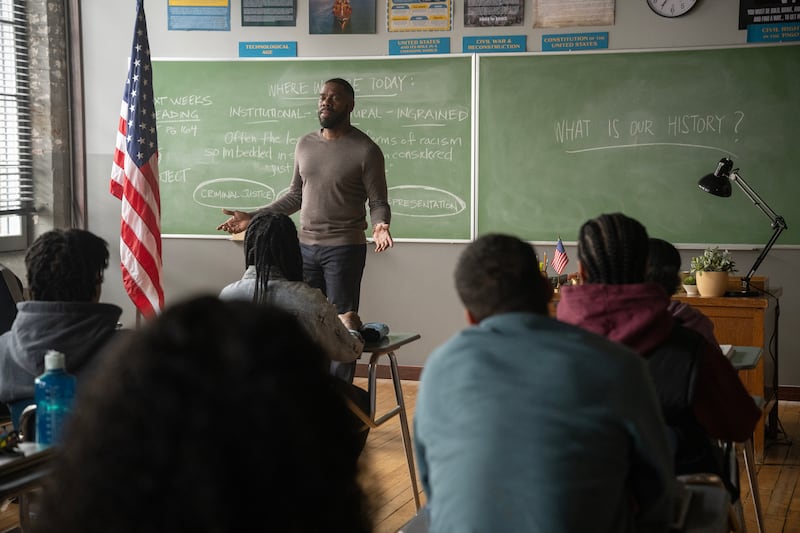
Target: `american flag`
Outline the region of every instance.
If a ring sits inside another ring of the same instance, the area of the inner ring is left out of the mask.
[[[559,237],[551,264],[555,271],[560,275],[568,263],[569,259],[565,251],[561,238]]]
[[[161,282],[162,272],[162,248],[160,226],[160,203],[155,103],[153,97],[151,60],[143,0],[137,0],[137,13],[129,69],[123,96],[110,183],[110,192],[121,200],[121,225],[120,248],[122,278],[125,289],[137,309],[144,317],[149,318],[160,312],[165,304]]]

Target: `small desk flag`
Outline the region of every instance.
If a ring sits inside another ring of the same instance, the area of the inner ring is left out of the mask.
[[[164,296],[162,286],[162,247],[160,227],[160,201],[155,103],[153,96],[151,60],[143,0],[138,0],[129,69],[123,96],[110,183],[110,192],[121,201],[121,223],[120,246],[121,268],[124,288],[140,313],[147,319],[162,311],[164,304]]]
[[[562,274],[564,269],[568,263],[569,259],[565,251],[561,238],[559,237],[551,264],[554,269],[559,275]]]

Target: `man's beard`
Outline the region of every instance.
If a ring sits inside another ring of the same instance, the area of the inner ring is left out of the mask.
[[[345,122],[346,117],[346,113],[338,113],[329,109],[327,117],[323,119],[320,111],[318,111],[318,116],[320,124],[323,128],[333,128],[340,125]]]

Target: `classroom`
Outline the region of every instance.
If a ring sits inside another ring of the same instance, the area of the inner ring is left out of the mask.
[[[451,282],[453,264],[469,235],[452,229],[459,238],[449,240],[401,239],[389,253],[368,254],[362,289],[362,312],[364,319],[385,322],[398,331],[420,332],[421,340],[406,349],[399,364],[415,377],[430,351],[463,326],[462,312]],[[89,227],[110,242],[117,241],[118,201],[107,191],[121,89],[127,71],[128,39],[123,37],[115,14],[124,13],[130,1],[82,4],[82,24],[85,120],[86,215]],[[457,7],[450,32],[429,32],[433,35],[450,38],[452,61],[459,59],[462,37],[502,33],[527,36],[527,52],[540,52],[543,35],[573,33],[578,30],[608,31],[609,52],[745,46],[747,31],[738,29],[738,6],[706,1],[684,16],[672,19],[656,16],[644,2],[617,2],[612,26],[579,28],[533,28],[532,13],[527,9],[524,25],[499,28],[465,28]],[[153,58],[226,60],[237,58],[239,41],[298,41],[298,58],[319,59],[345,74],[350,59],[385,56],[389,40],[420,37],[420,33],[388,33],[385,26],[386,3],[377,2],[377,34],[350,36],[307,34],[308,14],[301,2],[298,8],[297,27],[241,27],[241,2],[231,2],[231,31],[168,31],[167,6],[158,3],[148,10],[149,35]],[[200,291],[215,292],[240,275],[240,244],[219,238],[164,238],[163,251],[165,299],[169,302]],[[800,342],[789,326],[800,319],[800,300],[791,297],[800,287],[796,273],[800,264],[800,250],[790,244],[791,229],[782,235],[756,274],[769,277],[770,287],[782,287],[780,352],[779,385],[788,398],[800,398]],[[743,275],[759,254],[756,248],[766,243],[771,233],[768,221],[740,195],[735,194],[719,212],[722,217],[739,208],[754,223],[736,230],[748,232],[748,241],[719,242],[683,239],[674,242],[695,242],[694,248],[680,247],[688,269],[689,259],[709,244],[729,245]],[[548,227],[529,238],[551,258],[556,239],[561,235],[574,268],[576,258],[574,226],[559,225],[557,217],[546,217]],[[784,200],[779,191],[769,189],[768,177],[749,172],[758,162],[736,160],[749,183],[773,206]],[[135,312],[118,279],[108,279],[104,290],[108,300],[123,307],[123,322],[128,325],[135,323]],[[710,151],[702,157],[692,156],[698,164],[696,175],[686,176],[687,194],[701,196],[695,185],[696,179],[712,170],[720,156]],[[549,213],[571,203],[569,186],[540,190]],[[469,139],[469,125],[451,121],[447,137]],[[225,218],[211,211],[205,224],[207,233],[213,235],[215,227]],[[689,117],[677,117],[675,128],[699,128],[698,121]],[[791,226],[800,214],[791,202],[788,211],[779,211]],[[779,168],[792,169],[788,154],[773,153],[771,158],[784,161]],[[405,224],[411,218],[396,216],[393,224]],[[40,224],[47,225],[48,212],[39,215]],[[308,127],[298,126],[297,134],[315,126],[311,120]],[[703,128],[714,126],[714,121],[702,119]],[[533,105],[539,94],[525,97]],[[507,114],[521,111],[507,105]],[[225,176],[224,164],[220,164],[219,177]],[[780,178],[790,182],[795,176],[785,175]],[[740,80],[749,86],[757,80]],[[300,89],[282,86],[281,91]],[[460,163],[469,170],[469,161]],[[503,230],[514,228],[514,221]]]
[[[686,16],[658,17],[645,2],[616,1],[612,25],[534,28],[533,8],[526,0],[523,25],[467,28],[462,2],[455,1],[450,31],[387,31],[387,2],[376,1],[376,32],[356,35],[321,34],[309,26],[309,2],[297,2],[297,26],[242,26],[242,0],[229,1],[230,29],[219,31],[170,30],[168,1],[145,0],[157,103],[162,106],[159,127],[163,216],[163,285],[167,304],[201,293],[213,294],[242,275],[242,244],[214,228],[226,219],[214,188],[192,182],[192,203],[178,192],[191,179],[192,167],[211,168],[208,179],[223,180],[235,174],[261,183],[251,191],[249,209],[262,205],[288,185],[292,167],[278,148],[317,126],[315,116],[300,122],[301,110],[264,108],[267,94],[301,98],[317,91],[312,82],[323,77],[366,78],[362,90],[394,97],[356,102],[354,116],[384,143],[390,187],[397,186],[392,226],[395,248],[380,254],[368,253],[362,285],[360,314],[364,321],[384,322],[394,331],[419,333],[420,339],[403,349],[398,361],[403,379],[418,379],[429,353],[465,325],[464,314],[451,280],[456,259],[473,236],[496,230],[519,235],[551,258],[558,238],[563,239],[571,273],[577,266],[577,225],[609,204],[638,218],[653,235],[677,243],[687,271],[690,259],[708,246],[729,248],[743,276],[772,234],[769,222],[738,189],[725,201],[698,191],[697,179],[713,170],[721,156],[731,154],[742,175],[789,224],[757,271],[779,293],[779,321],[773,301],[765,318],[766,344],[779,325],[780,335],[764,364],[768,381],[775,370],[780,399],[800,402],[800,337],[792,326],[800,322],[800,246],[797,169],[791,162],[794,125],[758,120],[782,107],[787,115],[797,117],[796,92],[784,91],[754,69],[762,62],[745,29],[740,29],[739,2],[700,1]],[[119,264],[119,202],[108,190],[123,84],[127,73],[134,0],[68,1],[54,10],[30,1],[29,11],[46,21],[32,37],[32,52],[50,67],[34,73],[42,94],[32,96],[38,122],[47,123],[34,137],[35,235],[54,227],[83,224],[110,243],[110,268],[103,287],[103,300],[123,307],[122,324],[134,328],[138,315],[113,267]],[[196,124],[225,127],[234,119],[272,119],[289,124],[269,144],[245,130],[231,131],[217,154],[202,153]],[[648,158],[654,153],[663,159],[670,147],[597,156],[600,139],[622,135],[637,142],[710,144],[712,138],[726,150],[681,150],[666,168],[650,168]],[[633,101],[634,111],[650,110],[645,88],[634,83],[640,73],[662,87],[658,95],[677,101],[696,97],[697,103],[670,114],[668,105],[651,103],[660,120],[627,112],[619,103]],[[450,54],[388,57],[393,40],[446,38]],[[559,35],[603,32],[607,50],[543,52]],[[470,38],[498,36],[526,39],[524,52],[471,54],[465,51]],[[239,59],[243,43],[266,42],[294,43],[296,59]],[[746,108],[724,97],[725,110],[714,109],[719,74],[711,66],[718,61],[739,78],[719,82],[743,90]],[[623,198],[582,198],[582,184],[591,179],[619,189]],[[401,118],[421,122],[442,121],[436,135],[410,133],[395,125]],[[23,250],[0,252],[2,262],[18,273],[24,272]],[[572,151],[590,154],[569,173],[558,174]],[[669,88],[676,71],[693,78],[674,95]],[[624,77],[618,86],[600,76],[605,68]],[[614,175],[593,175],[593,164],[600,159]],[[752,152],[735,137],[746,124]],[[407,215],[417,208],[438,211],[427,219]],[[784,42],[777,48],[787,48],[796,60],[800,45]],[[519,168],[551,177],[534,182]],[[554,157],[530,162],[528,150]],[[649,65],[649,56],[663,52],[663,64]],[[171,118],[181,125],[173,136],[166,131]],[[594,104],[558,106],[571,98]],[[408,72],[419,73],[412,85],[402,76]],[[431,175],[430,183],[414,183],[418,175]],[[443,87],[450,92],[444,97],[430,95]],[[513,82],[526,83],[526,91],[518,91]],[[428,185],[433,191],[405,190]],[[657,203],[646,193],[651,184]],[[160,82],[168,94],[158,95]]]
[[[401,364],[405,375],[416,379],[428,353],[463,326],[461,310],[451,284],[452,264],[470,237],[477,210],[477,232],[497,230],[514,232],[538,245],[538,251],[551,257],[556,238],[561,237],[574,267],[577,222],[598,214],[573,197],[585,175],[535,189],[537,209],[544,214],[537,224],[526,225],[527,204],[504,209],[509,197],[509,170],[517,167],[545,173],[562,160],[526,162],[526,149],[502,150],[505,139],[524,136],[526,125],[509,124],[505,118],[519,112],[518,106],[540,102],[545,109],[552,95],[537,93],[513,100],[513,87],[503,98],[485,98],[486,113],[501,117],[484,120],[477,136],[481,158],[473,163],[469,120],[462,120],[463,108],[445,110],[450,119],[426,152],[456,154],[456,161],[429,161],[431,167],[410,165],[405,152],[390,153],[406,173],[428,175],[442,193],[434,197],[397,196],[394,212],[412,211],[424,198],[456,215],[436,219],[395,216],[392,229],[399,243],[387,254],[369,254],[363,282],[362,313],[367,319],[384,322],[396,330],[420,332],[422,338],[405,352]],[[266,40],[298,43],[297,69],[320,63],[330,72],[346,72],[376,60],[390,77],[394,65],[429,64],[434,72],[442,63],[448,75],[422,83],[424,92],[439,83],[455,88],[453,96],[469,105],[472,54],[461,54],[462,38],[502,33],[526,38],[528,58],[512,54],[481,54],[481,77],[515,67],[512,62],[545,59],[555,75],[561,61],[592,61],[591,54],[549,57],[541,52],[544,38],[579,31],[608,31],[608,49],[595,52],[620,61],[642,61],[636,68],[645,68],[647,51],[755,47],[747,44],[747,31],[738,28],[739,8],[705,1],[683,17],[667,18],[654,14],[644,2],[620,2],[615,6],[613,26],[565,28],[533,28],[533,9],[526,10],[524,25],[492,28],[464,26],[456,8],[450,32],[432,31],[430,37],[449,39],[451,53],[384,59],[391,40],[417,37],[416,33],[386,31],[386,6],[378,1],[376,33],[346,36],[307,34],[308,14],[303,4],[298,7],[296,27],[241,26],[241,2],[230,2],[231,31],[169,31],[167,6],[159,2],[148,10],[150,42],[156,70],[170,76],[170,68],[197,69],[196,60],[216,61],[220,68],[255,69],[253,60],[236,62],[240,42]],[[82,41],[82,95],[77,114],[85,119],[71,130],[60,104],[67,105],[65,77],[52,82],[48,120],[53,124],[37,141],[44,144],[42,162],[36,161],[36,233],[81,217],[89,227],[110,242],[117,241],[118,201],[108,193],[108,178],[122,82],[127,72],[128,43],[111,13],[125,13],[128,1],[81,5],[81,24],[72,37]],[[206,208],[186,231],[178,223],[187,215],[180,204],[172,209],[170,187],[185,180],[185,168],[199,162],[189,149],[191,134],[172,153],[164,130],[161,150],[180,162],[162,164],[161,181],[167,235],[171,224],[186,235],[163,239],[164,288],[167,303],[201,291],[214,292],[239,275],[239,244],[214,231],[224,216]],[[690,198],[692,207],[711,206],[701,225],[689,217],[673,217],[665,227],[649,226],[654,234],[679,244],[685,262],[709,244],[730,247],[743,275],[771,234],[768,222],[737,193],[721,209],[694,188],[695,178],[712,171],[720,154],[710,151],[691,155],[695,175],[685,176],[686,185],[679,196],[675,188],[656,191],[668,207]],[[793,297],[800,283],[795,273],[800,262],[797,239],[789,229],[776,243],[757,273],[782,290],[780,323],[790,326],[800,318],[800,302]],[[794,182],[788,153],[769,153],[769,159],[779,163],[768,167],[761,161],[735,160],[750,184],[775,206],[787,201],[776,183]],[[632,128],[622,116],[603,124],[603,110],[591,121],[570,111],[555,127],[558,142],[579,149],[599,130]],[[800,341],[786,328],[779,338],[781,397],[800,399]],[[731,126],[737,115],[720,116],[687,112],[665,120],[672,135],[713,133]],[[126,327],[135,323],[136,313],[118,278],[108,278],[104,296],[124,309],[122,320]],[[156,94],[165,117],[181,111],[191,113],[206,103],[192,95],[170,101]],[[34,38],[42,55],[57,44],[46,32],[57,33],[63,21],[54,20]],[[286,171],[286,163],[275,160],[267,170],[242,170],[255,180]],[[381,110],[364,102],[359,119],[381,123]],[[285,94],[309,90],[290,82],[271,86],[266,90]],[[86,178],[76,180],[75,195],[86,200],[70,203],[69,168]],[[22,271],[22,253],[8,252],[2,258],[13,270]],[[593,97],[592,84],[574,83],[577,98]],[[752,92],[770,81],[754,79],[734,80]],[[641,205],[625,206],[635,216],[656,209],[644,199]],[[385,141],[398,143],[404,133],[391,130],[376,133]],[[472,172],[470,165],[477,165],[481,179],[477,186],[460,178]],[[780,212],[792,227],[797,207],[790,203]],[[413,114],[414,93],[395,102]],[[295,136],[314,126],[300,123],[290,132]],[[403,84],[399,78],[381,83],[389,90]],[[250,104],[237,107],[235,113],[256,113]],[[65,64],[51,62],[54,80]],[[280,191],[288,180],[276,180],[271,190]],[[759,175],[759,168],[778,171],[772,176]],[[748,121],[763,111],[757,102]],[[651,177],[657,187],[665,188],[664,179]],[[230,168],[220,160],[219,178]],[[426,235],[427,226],[446,228]],[[762,144],[760,129],[750,140]],[[698,75],[711,82],[714,72]],[[239,141],[235,150],[254,145]],[[778,100],[777,107],[797,108]],[[493,91],[508,90],[501,82]],[[735,232],[719,230],[734,224]],[[551,135],[543,132],[530,141]],[[214,78],[212,70],[202,84]],[[534,117],[553,122],[554,117]]]

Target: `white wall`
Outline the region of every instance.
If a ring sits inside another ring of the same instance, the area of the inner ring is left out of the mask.
[[[394,331],[417,331],[423,339],[399,352],[400,365],[422,365],[430,351],[464,325],[463,313],[452,286],[452,268],[464,244],[398,243],[389,253],[369,254],[362,289],[361,316],[366,321],[386,321]],[[121,96],[132,34],[135,5],[134,0],[89,0],[82,2],[84,63],[85,67],[89,229],[113,243],[118,242],[119,204],[107,191]],[[533,29],[529,2],[525,1],[526,15],[525,25],[506,28],[463,28],[463,2],[454,0],[455,10],[452,32],[431,32],[423,35],[451,38],[451,53],[460,53],[462,36],[527,34],[528,51],[540,51],[542,34],[582,31],[609,31],[610,49],[642,49],[745,44],[746,32],[738,30],[738,2],[701,1],[687,17],[666,20],[652,13],[644,1],[618,0],[615,26],[604,27],[563,28],[545,31]],[[378,29],[375,35],[308,35],[308,3],[300,0],[297,27],[240,27],[240,0],[231,0],[231,32],[180,32],[167,30],[167,1],[145,0],[150,41],[153,57],[236,58],[239,41],[297,41],[300,57],[365,56],[387,55],[388,40],[420,37],[420,33],[388,33],[385,28],[386,1],[376,0]],[[200,239],[168,239],[164,240],[164,284],[168,303],[199,292],[217,293],[221,287],[240,276],[243,263],[240,245],[226,240]],[[800,385],[800,361],[795,360],[800,344],[793,328],[800,316],[800,302],[796,296],[800,283],[795,273],[800,266],[800,250],[774,249],[757,272],[770,277],[770,284],[784,289],[781,300],[780,385]],[[110,272],[105,281],[104,299],[124,307],[123,322],[133,326],[136,314],[117,277]],[[736,249],[733,257],[745,268],[754,262],[757,252]],[[800,222],[798,214],[784,213],[791,230]],[[575,268],[576,249],[568,244],[567,253],[573,259],[568,270]],[[685,265],[697,250],[682,250]],[[119,262],[118,250],[112,245],[112,265]],[[215,227],[224,217],[209,219],[209,227]],[[765,242],[770,235],[765,219]],[[541,250],[553,254],[550,244]]]

